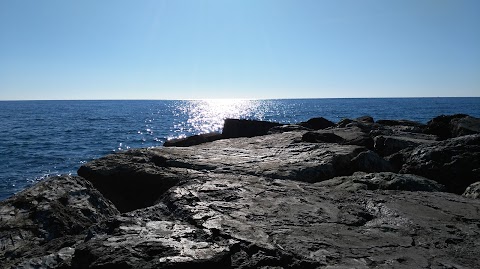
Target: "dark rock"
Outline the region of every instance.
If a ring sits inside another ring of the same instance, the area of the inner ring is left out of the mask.
[[[369,116],[361,116],[363,117],[358,117],[360,118],[355,119],[355,121],[364,123],[369,124],[373,124],[374,122],[374,121],[373,117]]]
[[[49,178],[38,183],[32,187],[15,195],[7,200],[0,202],[0,257],[3,269],[17,264],[16,268],[29,267],[41,268],[58,266],[62,264],[68,264],[73,254],[73,245],[77,242],[76,236],[95,224],[119,213],[112,203],[106,199],[87,181],[82,178],[73,176],[62,176]]]
[[[442,115],[435,118],[429,121],[426,126],[424,132],[428,134],[432,134],[436,135],[441,139],[446,139],[459,136],[480,133],[480,119],[476,118],[463,114],[457,114],[453,115]]]
[[[389,172],[375,173],[356,172],[351,176],[338,177],[315,184],[317,186],[327,187],[332,189],[353,191],[364,190],[391,190],[414,191],[444,191],[444,186],[432,180],[420,176],[408,174],[398,174]]]
[[[326,119],[322,117],[318,117],[316,118],[312,118],[305,122],[301,122],[299,125],[310,129],[317,130],[324,129],[335,126],[335,123]]]
[[[252,137],[257,136],[266,135],[271,128],[283,125],[278,123],[272,122],[254,120],[236,119],[225,119],[223,130],[222,134],[224,138]]]
[[[377,123],[386,126],[409,126],[418,127],[422,127],[425,125],[423,124],[418,122],[407,120],[378,120]]]
[[[302,141],[313,143],[340,143],[344,141],[344,139],[337,135],[333,133],[329,132],[307,132],[302,135]]]
[[[222,134],[213,132],[215,133],[208,133],[195,135],[183,138],[180,138],[168,140],[163,144],[163,146],[168,147],[174,146],[179,147],[186,147],[200,144],[215,141],[223,138]]]
[[[304,127],[300,125],[294,124],[287,124],[289,125],[284,125],[273,127],[268,131],[268,134],[283,133],[283,132],[298,131],[311,131],[311,129]]]
[[[152,205],[161,195],[165,191],[179,182],[180,178],[177,176],[172,176],[172,168],[166,167],[169,165],[166,159],[161,156],[151,155],[147,149],[129,151],[125,153],[121,153],[105,156],[80,167],[78,174],[89,181],[107,198],[113,202],[120,212],[127,212],[135,209],[142,208]]]
[[[462,195],[465,197],[470,198],[476,199],[480,199],[480,182],[476,182],[472,184],[471,184]]]
[[[414,149],[408,157],[400,172],[420,175],[434,180],[446,186],[447,190],[461,195],[469,185],[477,181],[480,177],[480,134],[473,135],[464,136],[430,144],[420,146]]]
[[[320,130],[312,132],[306,138],[305,142],[310,142],[315,143],[314,135],[319,137],[324,136],[329,136],[331,139],[323,138],[318,139],[318,142],[321,142],[321,139],[325,139],[325,142],[330,141],[329,143],[342,143],[346,145],[355,145],[365,147],[368,149],[373,149],[374,145],[374,141],[367,132],[366,134],[361,128],[352,126],[354,127],[333,128],[326,130]]]

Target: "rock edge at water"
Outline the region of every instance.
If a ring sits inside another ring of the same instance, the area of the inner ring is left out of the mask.
[[[2,268],[477,268],[480,263],[480,202],[478,193],[480,176],[480,119],[460,114],[437,117],[425,125],[405,120],[376,120],[367,116],[356,119],[345,119],[336,124],[320,117],[295,125],[285,125],[267,122],[228,119],[222,134],[205,134],[174,141],[162,148],[132,150],[103,157],[82,166],[78,172],[79,176],[65,176],[50,178],[0,203],[0,258]]]

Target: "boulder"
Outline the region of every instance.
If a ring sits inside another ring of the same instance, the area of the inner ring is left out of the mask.
[[[119,214],[114,205],[108,200],[85,179],[74,176],[60,176],[46,179],[6,200],[0,202],[0,259],[2,263],[2,268],[7,268],[11,266],[18,268],[42,268],[68,265],[73,255],[73,246],[83,238],[77,236],[83,233],[91,226],[108,218]]]
[[[273,122],[253,120],[239,119],[225,119],[222,135],[225,138],[251,137],[257,136],[266,135],[270,129],[277,126],[281,126],[283,124]]]
[[[426,126],[424,132],[428,134],[434,134],[440,137],[440,139],[445,139],[467,135],[480,133],[480,119],[463,114],[456,114],[454,115],[442,115],[435,118],[429,121]]]
[[[465,190],[465,191],[462,195],[465,197],[476,199],[480,199],[480,182],[476,182],[472,184]]]
[[[298,124],[300,125],[313,130],[317,130],[324,129],[335,126],[335,123],[322,117],[315,117],[317,118],[312,118],[305,122],[302,122]]]
[[[213,132],[215,133],[209,133],[201,134],[190,136],[184,138],[180,138],[168,140],[162,145],[165,147],[169,147],[173,146],[180,147],[186,147],[200,144],[210,142],[224,138],[223,137],[223,135],[219,133]]]
[[[406,157],[405,163],[400,171],[402,173],[407,173],[419,175],[432,179],[446,186],[447,190],[461,195],[469,185],[477,181],[480,177],[480,134],[464,136],[417,147]]]
[[[335,178],[317,183],[314,185],[325,187],[332,189],[353,191],[364,190],[390,190],[413,191],[444,191],[444,186],[432,180],[420,176],[409,174],[398,174],[389,172],[373,173],[356,172],[351,176],[335,177]]]

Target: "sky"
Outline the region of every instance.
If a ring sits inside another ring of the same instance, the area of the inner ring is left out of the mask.
[[[177,99],[243,98],[248,99],[307,98],[402,97],[480,96],[480,0],[258,0],[150,0],[127,1],[121,0],[43,0],[0,0],[0,100]]]

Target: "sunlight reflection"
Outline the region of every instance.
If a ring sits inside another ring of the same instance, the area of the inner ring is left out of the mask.
[[[193,133],[198,134],[219,131],[223,128],[224,119],[229,118],[248,118],[263,119],[263,112],[259,109],[258,109],[262,101],[258,100],[228,99],[207,99],[205,100],[193,100],[184,102],[176,108],[181,115],[177,116],[186,116],[186,122],[176,122],[174,129],[176,130],[180,130],[176,137],[182,137],[186,133]]]

